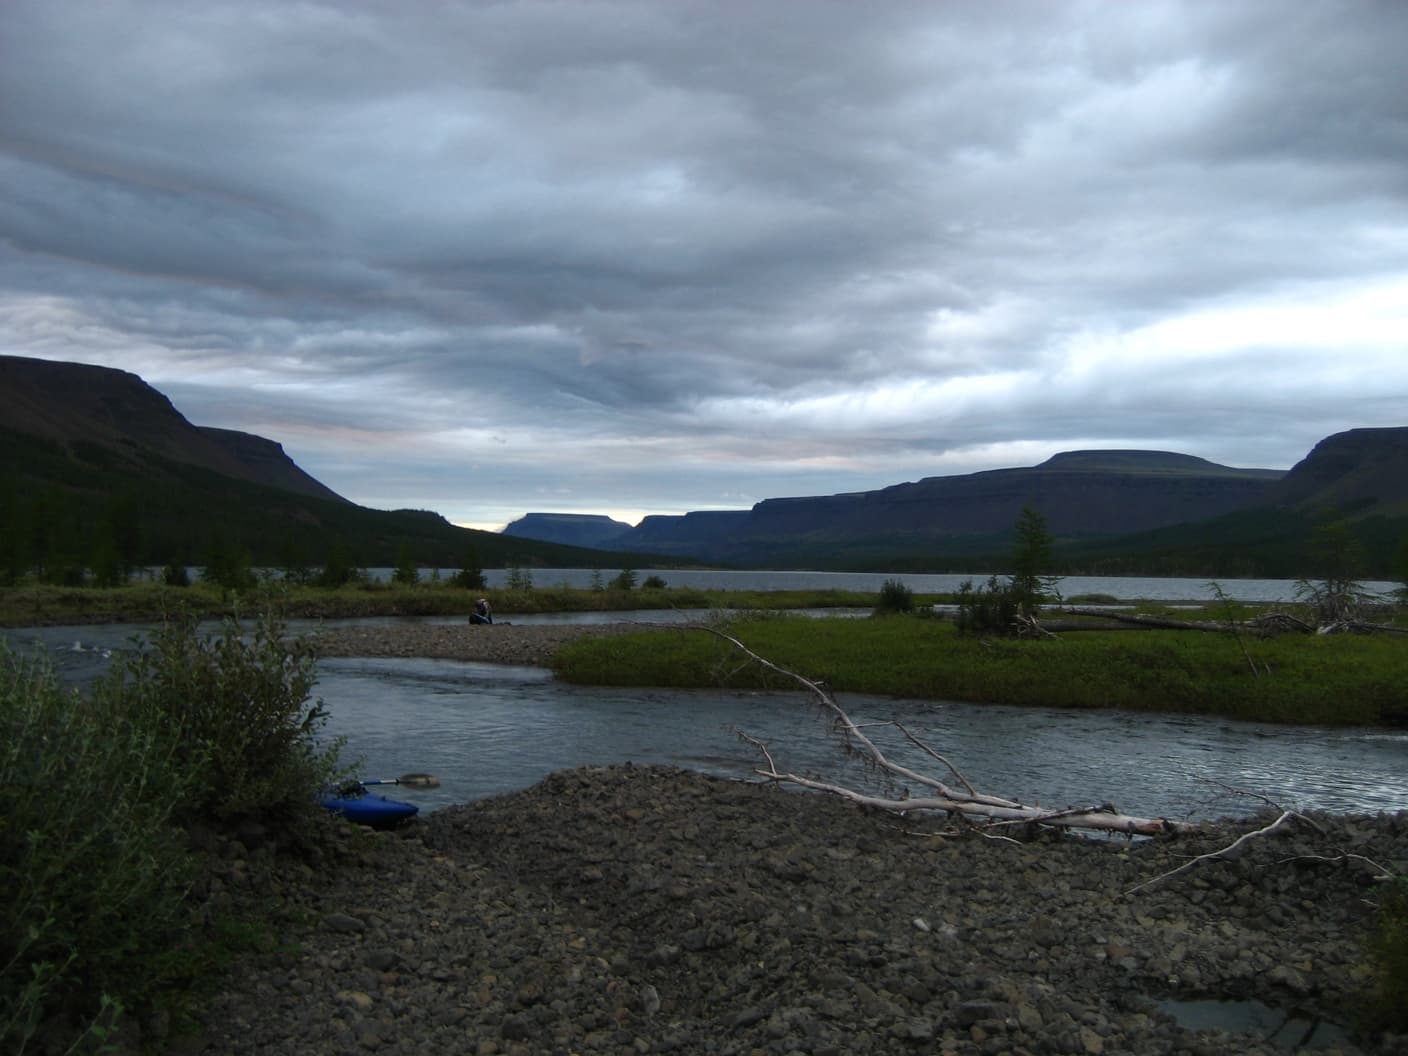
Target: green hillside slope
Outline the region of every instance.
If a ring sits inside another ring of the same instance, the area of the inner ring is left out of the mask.
[[[332,553],[358,567],[389,567],[405,557],[424,568],[458,569],[472,547],[481,566],[613,567],[627,561],[649,563],[646,558],[521,539],[454,526],[437,514],[424,511],[380,511],[242,480],[198,466],[174,462],[137,446],[120,453],[93,443],[68,444],[0,428],[0,538],[0,574],[12,579],[36,567],[52,577],[115,556],[122,565],[204,564],[212,552],[238,549],[256,565],[283,567],[322,565]]]

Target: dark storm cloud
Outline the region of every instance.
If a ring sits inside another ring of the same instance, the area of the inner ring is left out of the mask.
[[[744,505],[770,495],[856,490],[929,474],[1022,464],[1080,445],[1175,448],[1234,464],[1287,466],[1330,431],[1399,423],[1407,389],[1408,107],[1398,47],[1408,36],[1408,8],[1396,3],[816,3],[423,3],[125,2],[66,4],[14,0],[0,41],[0,351],[118,365],[158,385],[192,420],[268,434],[336,490],[366,504],[433,507],[462,522],[497,523],[533,508],[635,512]]]

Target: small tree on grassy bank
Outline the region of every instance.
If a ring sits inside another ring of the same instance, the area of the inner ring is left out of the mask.
[[[1050,574],[1053,541],[1049,533],[1044,516],[1029,505],[1024,505],[1015,526],[1015,542],[1012,560],[1014,569],[1007,583],[1020,617],[1035,619],[1044,604],[1055,596],[1056,577]]]
[[[202,575],[202,581],[216,584],[228,590],[241,591],[251,589],[258,583],[252,568],[252,562],[249,552],[234,539],[222,535],[216,538],[208,549]]]
[[[1344,520],[1323,523],[1314,530],[1311,540],[1312,562],[1318,573],[1318,579],[1303,579],[1297,582],[1296,597],[1312,609],[1316,624],[1322,628],[1331,628],[1359,620],[1365,608],[1375,600],[1359,580],[1363,567],[1363,548]]]
[[[398,552],[397,562],[393,572],[393,582],[402,585],[416,585],[419,581],[419,571],[406,546],[402,545]]]
[[[1016,636],[1038,632],[1037,618],[1043,606],[1056,596],[1056,577],[1050,574],[1052,541],[1044,517],[1030,505],[1025,505],[1014,527],[1015,539],[1012,560],[1013,571],[1004,582],[992,575],[983,587],[974,588],[971,580],[960,585],[956,621],[963,634]]]
[[[485,588],[486,583],[477,549],[473,545],[466,547],[459,571],[452,577],[451,584],[457,588],[469,590],[479,590]]]

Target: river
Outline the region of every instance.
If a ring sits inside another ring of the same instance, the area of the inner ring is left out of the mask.
[[[349,748],[364,756],[367,776],[390,777],[406,771],[428,771],[442,778],[440,790],[405,794],[428,808],[523,788],[559,767],[625,762],[670,764],[717,774],[748,777],[761,756],[731,731],[738,729],[767,744],[782,768],[837,777],[861,787],[877,788],[864,768],[838,751],[825,719],[803,694],[570,687],[557,682],[543,669],[436,660],[342,659],[322,662],[319,692],[333,713],[330,729],[349,737]],[[1408,731],[1285,727],[1202,717],[994,706],[848,695],[840,702],[857,723],[898,721],[959,767],[979,790],[1056,807],[1112,801],[1124,813],[1189,818],[1251,814],[1264,805],[1259,795],[1288,807],[1346,812],[1408,810]],[[868,730],[898,762],[933,769],[896,731]]]
[[[424,659],[330,659],[320,662],[317,692],[329,711],[328,735],[346,738],[346,755],[361,759],[367,778],[427,770],[441,778],[438,790],[397,790],[427,809],[525,788],[556,768],[624,762],[667,764],[746,778],[760,757],[731,731],[738,729],[768,744],[781,766],[875,788],[865,770],[843,756],[814,707],[801,694],[586,688],[557,683],[544,669]],[[1055,807],[1111,802],[1126,813],[1194,819],[1253,813],[1267,799],[1289,808],[1343,812],[1408,810],[1408,730],[1274,726],[1205,717],[989,706],[848,695],[842,702],[856,721],[899,721],[962,769],[980,790]],[[103,669],[112,651],[127,648],[140,626],[103,625],[15,629],[4,633],[19,650],[45,648],[62,677],[81,684]],[[678,614],[659,612],[514,616],[517,623],[610,619],[671,620]],[[901,761],[927,765],[897,733],[873,731]],[[1120,597],[1145,596],[1150,584],[1176,598],[1189,581],[1146,581],[1115,594]],[[293,621],[294,633],[314,626]]]

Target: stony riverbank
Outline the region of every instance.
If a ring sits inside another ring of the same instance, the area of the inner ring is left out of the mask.
[[[351,838],[319,870],[261,872],[233,857],[227,882],[261,888],[307,908],[306,922],[287,929],[285,949],[238,964],[186,1052],[272,1056],[360,1053],[717,1053],[721,1054],[1046,1053],[1269,1053],[1283,1050],[1252,1034],[1192,1033],[1158,1010],[1160,998],[1238,998],[1343,1020],[1363,982],[1362,949],[1372,872],[1359,857],[1408,865],[1408,817],[1316,817],[1317,825],[1255,842],[1239,861],[1213,863],[1138,893],[1129,889],[1231,841],[1235,830],[1133,844],[1048,836],[1029,843],[937,834],[938,820],[875,814],[838,800],[673,770],[627,766],[560,772],[526,791],[437,812],[397,834]],[[1408,1053],[1404,1038],[1359,1043],[1324,1034],[1339,1051]]]
[[[632,623],[529,625],[502,623],[487,626],[466,624],[416,624],[339,627],[319,631],[313,637],[317,654],[328,657],[417,657],[501,663],[534,666],[548,666],[552,655],[563,643],[587,636],[596,637],[651,629]]]

